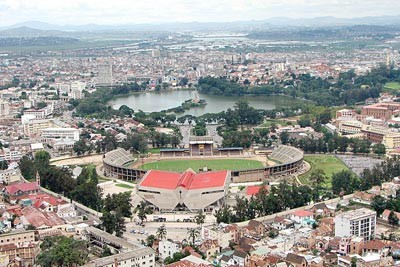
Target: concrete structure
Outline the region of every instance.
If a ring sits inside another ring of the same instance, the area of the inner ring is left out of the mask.
[[[303,163],[304,153],[299,149],[291,146],[281,145],[274,149],[269,157],[272,161],[279,162],[275,165],[257,169],[237,170],[231,170],[232,182],[245,182],[266,181],[272,177],[288,175],[293,174],[301,170]],[[121,179],[129,181],[136,181],[143,177],[147,171],[139,169],[134,169],[129,167],[135,160],[129,152],[121,148],[119,148],[105,154],[103,158],[103,163],[104,175],[109,177]],[[242,148],[236,151],[235,148],[223,148],[216,151],[215,149],[213,153],[219,153],[218,156],[227,155],[226,153],[235,153],[238,155],[242,155]],[[180,149],[174,150],[173,155],[181,155],[189,154],[188,149]],[[170,150],[168,153],[172,153]]]
[[[80,133],[79,129],[71,128],[47,128],[43,130],[41,134],[42,138],[45,142],[49,140],[50,139],[67,139],[77,141],[79,141],[79,133]]]
[[[391,103],[379,103],[362,107],[362,110],[361,114],[365,116],[371,116],[377,119],[387,120],[389,119],[393,116],[400,113],[400,103],[397,103],[393,102]]]
[[[362,209],[352,210],[336,215],[334,220],[335,224],[335,236],[340,237],[351,237],[355,236],[362,237],[366,240],[374,239],[376,231],[376,211],[373,211],[366,208],[360,208]]]
[[[131,165],[135,160],[129,152],[121,148],[119,148],[112,151],[106,153],[103,157],[103,165],[104,175],[109,177],[121,179],[129,181],[136,181],[143,177],[147,170],[141,170],[129,168],[128,165]]]
[[[156,266],[155,261],[155,253],[152,249],[147,247],[142,247],[144,248],[139,248],[126,252],[121,253],[114,255],[93,260],[82,266],[83,267],[130,267],[134,266],[135,267],[152,267]]]
[[[188,170],[183,173],[170,172],[154,170],[149,170],[138,184],[136,188],[139,196],[144,200],[151,204],[156,208],[163,211],[184,210],[197,211],[207,209],[211,210],[215,207],[219,207],[224,203],[225,197],[228,193],[230,178],[230,171],[223,171],[205,172],[196,174],[193,170]]]
[[[23,120],[22,125],[23,123],[24,134],[27,136],[32,137],[38,135],[40,135],[44,129],[52,127],[54,127],[54,123],[50,120],[45,119],[41,120],[33,119],[35,120]]]
[[[35,231],[33,230],[28,231],[22,230],[17,230],[8,233],[2,234],[0,236],[0,245],[4,245],[20,243],[27,242],[34,242],[35,240]]]
[[[173,257],[174,253],[179,252],[181,251],[180,246],[180,245],[176,243],[171,240],[164,240],[166,239],[162,240],[159,243],[158,249],[160,258],[164,259],[168,257],[174,258]]]
[[[362,129],[362,133],[363,133],[366,139],[374,143],[380,143],[384,144],[386,148],[390,149],[399,148],[400,146],[400,133],[391,131],[389,128],[375,126],[367,125],[363,125]]]
[[[113,75],[112,64],[110,63],[108,64],[103,64],[98,66],[98,73],[96,85],[99,86],[109,86],[113,84]]]

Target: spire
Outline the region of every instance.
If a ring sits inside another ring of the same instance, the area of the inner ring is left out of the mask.
[[[36,181],[38,186],[40,187],[40,176],[38,171],[36,171]]]

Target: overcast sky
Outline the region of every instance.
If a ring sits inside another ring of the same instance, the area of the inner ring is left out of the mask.
[[[117,24],[138,23],[187,22],[197,21],[206,22],[216,22],[246,20],[261,20],[273,17],[284,17],[305,18],[325,16],[346,17],[344,18],[371,16],[392,15],[400,15],[400,0],[0,0],[0,27],[26,21],[41,21],[58,25],[95,23],[113,25]]]

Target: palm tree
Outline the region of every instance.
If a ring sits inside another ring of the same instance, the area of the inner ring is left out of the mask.
[[[157,235],[158,239],[162,240],[166,237],[167,233],[167,231],[165,225],[163,225],[159,227],[156,232],[156,237]]]
[[[202,210],[200,210],[198,214],[194,217],[196,224],[200,226],[201,228],[201,226],[205,221],[205,217],[206,217]]]
[[[188,233],[189,239],[193,240],[192,241],[192,246],[195,242],[195,239],[199,236],[200,232],[198,228],[188,228]]]

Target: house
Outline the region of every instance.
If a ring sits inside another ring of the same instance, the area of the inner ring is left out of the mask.
[[[220,253],[221,249],[220,245],[218,244],[218,240],[214,239],[215,240],[209,239],[208,239],[204,241],[199,248],[201,252],[203,252],[206,258],[206,259],[210,259],[211,257]]]
[[[385,209],[381,216],[382,216],[382,219],[386,221],[388,221],[388,220],[391,210]],[[399,212],[395,212],[394,210],[394,213],[397,217],[399,220],[400,222],[400,214]]]
[[[242,267],[246,266],[249,258],[249,255],[245,252],[241,250],[236,249],[232,255],[232,259],[234,260],[235,264],[236,264],[241,267]]]
[[[390,251],[389,247],[391,246],[380,240],[370,240],[366,242],[365,242],[362,247],[362,255],[373,254],[378,254],[382,256],[382,257],[386,257],[389,253]]]
[[[57,215],[61,218],[65,219],[68,218],[72,218],[77,216],[77,211],[76,213],[75,205],[70,203],[65,203],[67,204],[62,204],[58,205],[57,210]]]
[[[267,227],[261,222],[254,220],[250,220],[248,224],[247,229],[252,231],[256,233],[257,235],[261,236],[265,236],[267,231]]]
[[[294,228],[294,222],[281,216],[276,216],[274,219],[273,224],[272,222],[272,227],[278,230],[285,230],[290,228]]]
[[[64,221],[60,218],[53,212],[42,212],[35,208],[35,207],[30,206],[22,209],[22,214],[21,218],[22,224],[26,226],[31,225],[35,227],[35,228],[39,230],[51,228],[55,226],[64,225]]]
[[[28,183],[23,183],[13,184],[5,187],[4,197],[7,202],[10,202],[16,199],[32,194],[37,194],[39,191],[39,187],[37,183],[38,182],[26,182]]]
[[[332,215],[332,213],[331,211],[324,202],[322,202],[314,205],[310,210],[310,212],[314,213],[315,216],[328,216]]]
[[[304,210],[297,210],[290,215],[290,219],[297,223],[302,225],[303,226],[312,226],[315,222],[314,218],[314,214],[312,212]]]
[[[307,267],[308,265],[308,263],[305,257],[303,256],[292,253],[288,253],[285,259],[286,262],[293,265],[293,267]]]
[[[354,193],[352,201],[362,204],[369,205],[371,205],[373,199],[375,195],[375,194],[368,193],[366,192],[358,191]]]
[[[323,256],[323,262],[324,266],[336,266],[338,261],[338,257],[337,254],[333,253],[328,253]]]
[[[160,258],[164,259],[168,257],[173,257],[173,254],[177,252],[180,252],[180,244],[177,243],[172,241],[173,240],[168,240],[164,239],[166,240],[161,240],[159,243],[159,254]]]

